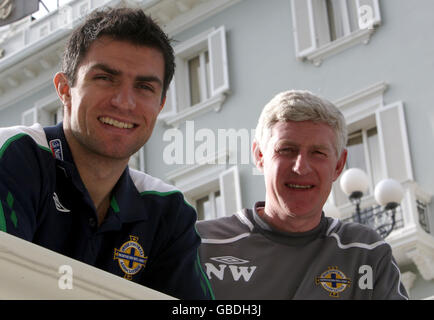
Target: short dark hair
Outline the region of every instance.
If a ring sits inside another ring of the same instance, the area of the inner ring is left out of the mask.
[[[103,36],[108,36],[116,40],[131,42],[133,45],[148,46],[158,50],[163,54],[165,65],[163,84],[162,100],[165,96],[169,85],[175,70],[174,52],[170,43],[171,41],[161,28],[148,16],[141,9],[131,8],[106,8],[101,10],[97,10],[93,12],[86,18],[85,22],[73,31],[66,45],[62,60],[61,70],[66,76],[71,87],[75,85],[77,70],[79,65],[87,53],[88,49],[94,41]]]

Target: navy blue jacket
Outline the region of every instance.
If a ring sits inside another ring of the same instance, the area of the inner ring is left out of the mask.
[[[0,230],[11,234],[101,269],[178,298],[183,299],[211,299],[213,295],[199,262],[197,253],[200,239],[195,229],[196,212],[184,199],[182,193],[160,180],[141,172],[126,168],[113,190],[110,205],[105,220],[98,227],[96,209],[79,175],[64,135],[62,124],[52,127],[42,128],[38,123],[30,127],[19,126],[7,128],[0,128]]]

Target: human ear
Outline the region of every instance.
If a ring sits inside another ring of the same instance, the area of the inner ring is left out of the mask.
[[[57,93],[64,106],[70,108],[71,96],[70,88],[68,80],[65,74],[61,72],[58,72],[54,77],[53,81]]]
[[[163,99],[161,101],[160,108],[159,112],[161,112],[165,104],[167,97],[167,95],[165,95]]]
[[[347,149],[344,149],[341,153],[336,165],[334,178],[333,181],[335,181],[339,176],[342,172],[345,166],[346,161],[347,157]]]
[[[263,154],[260,148],[259,144],[256,139],[253,142],[252,147],[252,151],[255,162],[256,167],[262,172],[263,172]]]

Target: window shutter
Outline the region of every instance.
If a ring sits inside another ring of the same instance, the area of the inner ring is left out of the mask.
[[[314,22],[312,18],[312,0],[292,0],[291,5],[293,28],[295,42],[296,56],[300,58],[304,56],[308,52],[316,48],[315,37],[315,31]]]
[[[223,211],[226,216],[230,216],[237,211],[242,209],[241,198],[241,192],[240,188],[238,166],[234,166],[229,169],[221,173],[219,177],[220,183],[220,189],[223,208]]]
[[[175,82],[175,76],[174,76],[170,84],[166,93],[166,99],[165,104],[160,114],[161,118],[167,115],[171,115],[175,113],[176,113],[177,107],[176,91]]]
[[[38,112],[37,108],[32,108],[22,113],[21,121],[22,125],[29,126],[33,125],[34,123],[38,122]]]
[[[228,65],[227,56],[226,41],[225,30],[224,26],[223,25],[208,35],[208,45],[210,64],[210,85],[211,97],[225,92],[229,90],[229,86]]]
[[[397,102],[380,109],[376,111],[376,118],[379,138],[382,162],[384,169],[387,178],[392,178],[402,182],[409,180],[413,180],[411,161],[403,106],[402,102]]]
[[[318,48],[323,46],[331,41],[330,29],[328,17],[327,12],[327,8],[326,4],[324,0],[310,0],[310,5],[309,9],[311,13],[310,12],[309,18],[312,22],[311,23],[311,27],[314,33],[311,33],[313,48]],[[340,15],[342,11],[338,11]]]
[[[368,28],[379,25],[381,21],[380,9],[378,0],[356,0],[358,11],[359,28],[362,29]]]

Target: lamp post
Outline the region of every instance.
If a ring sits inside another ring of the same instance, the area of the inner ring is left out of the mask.
[[[400,183],[393,179],[384,179],[377,183],[375,187],[374,196],[377,203],[383,207],[381,211],[374,213],[372,208],[361,210],[360,206],[362,197],[367,191],[369,187],[369,178],[363,170],[356,168],[352,168],[345,171],[342,176],[340,182],[341,188],[355,206],[355,212],[352,217],[354,221],[371,226],[384,238],[390,234],[395,226],[396,220],[396,209],[399,205],[403,197],[403,189]]]

